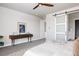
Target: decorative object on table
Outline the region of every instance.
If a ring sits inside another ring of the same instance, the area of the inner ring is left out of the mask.
[[[0,46],[4,46],[4,42],[0,41]],[[4,36],[0,36],[0,39],[4,38],[2,37]]]
[[[13,32],[13,35],[17,35],[19,33],[17,32]]]
[[[26,24],[23,22],[18,22],[18,30],[20,34],[23,33],[27,32],[26,31]]]
[[[32,34],[29,32],[27,32],[27,34]]]

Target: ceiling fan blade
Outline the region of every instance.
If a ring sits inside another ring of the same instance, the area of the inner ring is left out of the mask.
[[[33,9],[36,9],[39,5],[40,4],[36,5]]]
[[[53,7],[54,5],[46,3],[39,3],[39,4],[50,7]]]

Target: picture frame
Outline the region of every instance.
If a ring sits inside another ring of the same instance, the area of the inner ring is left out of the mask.
[[[26,33],[26,23],[22,22],[18,22],[18,32],[19,34]]]

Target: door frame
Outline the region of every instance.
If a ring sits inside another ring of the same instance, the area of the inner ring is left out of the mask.
[[[76,41],[76,29],[75,31],[76,28],[76,24],[75,26],[76,23],[75,22],[78,20],[79,20],[79,19],[76,19],[74,20],[74,27],[75,25],[74,29],[75,33],[74,31],[74,38]]]

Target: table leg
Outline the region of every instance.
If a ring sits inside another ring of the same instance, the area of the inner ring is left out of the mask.
[[[29,41],[29,36],[28,38],[28,43]]]
[[[12,46],[16,45],[15,44],[14,45],[15,41],[16,40],[12,40]]]
[[[31,37],[28,38],[30,38],[30,42],[32,42],[31,39]]]

